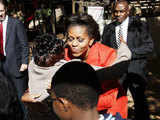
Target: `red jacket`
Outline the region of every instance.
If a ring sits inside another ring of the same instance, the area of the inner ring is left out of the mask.
[[[128,104],[128,100],[126,95],[119,83],[115,81],[104,81],[106,82],[102,83],[102,88],[104,93],[99,96],[99,99],[97,107],[98,111],[106,111],[106,113],[110,113],[115,116],[116,112],[119,112],[123,118],[127,118],[127,113],[128,109],[127,108]],[[99,66],[102,67],[106,67],[112,64],[116,58],[116,50],[113,49],[109,47],[97,42],[90,48],[86,62],[87,63],[91,65]],[[65,51],[65,60],[69,61],[70,60],[72,59],[69,56],[68,52],[68,48],[66,48]],[[121,96],[119,97],[116,95],[120,94]]]

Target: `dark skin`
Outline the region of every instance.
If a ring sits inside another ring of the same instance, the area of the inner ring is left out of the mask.
[[[46,56],[41,56],[39,61],[38,59],[38,62],[36,62],[37,65],[43,67],[48,67],[52,66],[61,59],[65,58],[64,57],[64,52],[58,55],[49,54],[46,58]]]
[[[98,120],[99,118],[99,114],[97,110],[96,105],[95,107],[84,110],[78,107],[71,102],[66,99],[61,97],[59,98],[57,98],[55,93],[52,90],[51,94],[51,98],[54,100],[52,104],[52,107],[54,111],[61,120]]]
[[[114,14],[115,18],[117,21],[117,22],[121,23],[129,16],[129,12],[130,12],[129,6],[127,2],[123,1],[124,2],[117,2],[114,9]]]
[[[85,61],[88,55],[88,53],[94,41],[95,40],[88,35],[88,30],[86,26],[78,25],[76,25],[74,26],[69,27],[68,32],[68,37],[69,39],[67,41],[68,47],[69,45],[69,51],[70,49],[69,53],[71,54],[69,54],[72,59],[80,59],[84,61]]]

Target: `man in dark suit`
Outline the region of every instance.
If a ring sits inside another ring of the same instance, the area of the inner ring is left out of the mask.
[[[19,101],[24,92],[27,87],[27,71],[28,61],[29,49],[27,40],[27,36],[24,28],[22,23],[18,20],[8,16],[7,14],[6,16],[7,5],[7,1],[5,0],[0,0],[0,49],[0,70],[7,76],[9,80],[11,80],[14,85],[15,83],[16,90],[18,94],[19,99]]]
[[[130,10],[129,3],[125,0],[120,0],[115,3],[114,8],[114,13],[115,21],[105,26],[104,31],[102,37],[102,43],[111,47],[115,49],[118,49],[121,41],[125,42],[128,46],[132,53],[132,58],[130,64],[128,68],[128,73],[123,76],[123,78],[121,78],[122,84],[126,91],[127,93],[127,88],[129,88],[132,94],[134,100],[135,108],[135,119],[138,120],[149,120],[149,117],[148,110],[144,93],[146,85],[146,79],[147,71],[146,67],[147,61],[147,56],[152,52],[153,48],[153,44],[151,36],[147,25],[146,22],[142,22],[139,18],[129,16]]]

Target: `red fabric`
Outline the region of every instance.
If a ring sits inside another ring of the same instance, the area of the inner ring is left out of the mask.
[[[112,107],[108,109],[107,113],[111,113],[112,115],[116,115],[116,112],[119,112],[121,114],[122,118],[126,119],[128,114],[128,99],[122,87],[120,85],[118,89],[120,89],[117,91],[119,91],[121,95],[122,96],[115,100],[117,101],[113,103]]]
[[[4,55],[3,46],[3,25],[4,24],[0,23],[0,54]]]
[[[98,111],[106,111],[106,113],[110,113],[113,115],[117,114],[115,113],[118,112],[119,112],[123,118],[127,118],[127,113],[128,109],[127,108],[128,104],[128,100],[126,95],[125,94],[125,93],[118,82],[112,81],[107,81],[103,83],[102,84],[102,88],[104,92],[104,93],[99,96],[99,99],[97,107]],[[116,58],[116,52],[115,50],[100,43],[95,43],[90,49],[86,62],[91,65],[99,66],[104,67],[108,66],[112,64]],[[69,61],[70,60],[72,59],[69,56],[68,52],[68,48],[66,48],[65,51],[65,60]],[[122,94],[121,95],[121,97],[117,98],[118,93]]]
[[[32,20],[33,20],[34,16],[35,15],[33,15],[29,16],[26,20],[26,22],[28,22]]]
[[[98,43],[96,43],[90,48],[86,62],[89,64],[97,66],[99,66],[103,67],[111,65],[116,58],[116,54],[115,50],[106,46],[102,44],[97,42]],[[70,58],[68,52],[68,48],[66,48],[65,51],[65,60],[69,61],[70,60],[72,59]]]

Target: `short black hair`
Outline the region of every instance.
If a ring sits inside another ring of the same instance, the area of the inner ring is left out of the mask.
[[[115,2],[117,3],[122,2],[126,2],[128,5],[130,3],[129,0],[119,0]]]
[[[124,2],[127,3],[128,6],[130,3],[128,0],[117,0],[119,1],[114,1],[113,4],[113,8],[112,6],[113,12],[117,4]]]
[[[95,41],[100,41],[100,36],[99,27],[97,23],[93,18],[92,16],[87,14],[88,13],[80,13],[78,14],[74,14],[67,18],[66,22],[67,30],[72,26],[77,26],[77,25],[81,26],[85,26],[87,29],[88,35],[90,38],[94,38]]]
[[[101,87],[99,82],[97,78],[95,70],[88,64],[83,62],[77,61],[73,61],[65,64],[57,71],[53,77],[51,87],[51,91],[53,90],[55,93],[56,97],[59,97],[64,98],[71,102],[71,103],[75,105],[79,108],[84,110],[88,110],[89,109],[97,106],[98,97],[101,92]]]
[[[115,5],[118,3],[124,2],[128,4],[129,6],[130,2],[127,0],[119,0],[115,2],[114,1]]]
[[[52,64],[54,60],[54,64],[57,60],[58,61],[63,58],[64,58],[64,41],[60,39],[57,38],[55,34],[50,34],[46,33],[42,35],[38,35],[34,40],[33,45],[33,53],[32,53],[33,55],[35,64],[40,65],[38,66],[44,67],[48,65],[46,64],[50,64],[55,65],[53,64]]]
[[[21,120],[25,117],[24,116],[20,103],[20,100],[18,98],[17,92],[15,87],[12,81],[8,80],[0,71],[0,118],[4,120]]]

